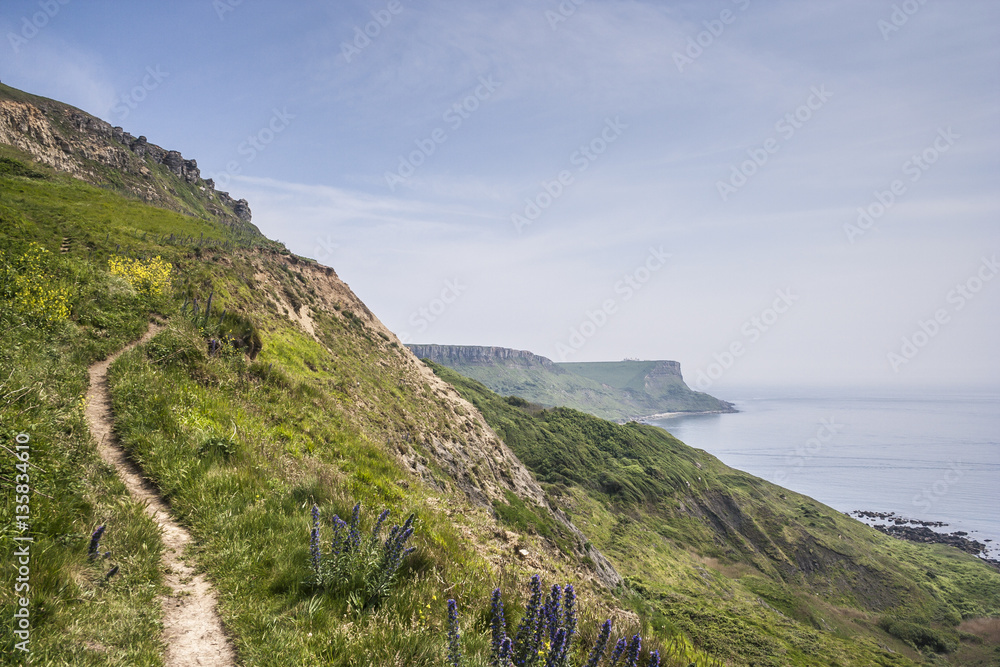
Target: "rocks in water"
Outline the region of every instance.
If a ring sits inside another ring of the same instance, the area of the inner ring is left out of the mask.
[[[947,544],[980,558],[1000,569],[1000,561],[986,557],[987,551],[987,545],[974,539],[969,539],[967,531],[957,531],[950,533],[938,532],[931,529],[933,527],[943,527],[949,525],[939,521],[927,521],[898,517],[892,512],[854,511],[854,515],[872,521],[877,519],[887,521],[892,523],[867,523],[874,529],[896,538],[921,543]],[[986,542],[992,541],[986,538]]]

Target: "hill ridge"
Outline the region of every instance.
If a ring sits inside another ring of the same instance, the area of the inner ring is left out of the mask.
[[[680,363],[672,360],[634,360],[591,362],[556,362],[526,350],[489,346],[425,344],[408,344],[409,348],[419,357],[450,368],[485,385],[500,394],[513,395],[546,407],[569,407],[615,421],[641,420],[668,413],[736,412],[732,404],[704,393],[691,390],[684,382]]]

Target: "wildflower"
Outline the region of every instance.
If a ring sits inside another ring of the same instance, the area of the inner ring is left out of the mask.
[[[502,646],[506,638],[506,629],[504,615],[504,608],[500,589],[496,588],[492,594],[491,605],[491,627],[492,631],[491,654],[490,665],[493,667],[501,667],[501,654]]]
[[[88,549],[88,559],[92,561],[97,559],[99,555],[99,542],[105,531],[105,525],[101,525],[93,532]]]
[[[616,667],[622,655],[625,651],[627,647],[627,642],[624,637],[619,639],[612,652],[609,661],[609,667]]]
[[[505,637],[501,645],[499,659],[500,657],[499,667],[512,667],[513,663],[513,646],[510,637]]]
[[[353,507],[352,515],[348,537],[348,546],[350,551],[356,551],[360,544],[360,532],[359,528],[361,503],[359,502]]]
[[[146,296],[158,296],[164,294],[170,284],[171,265],[159,256],[147,260],[131,259],[124,257],[117,256],[108,259],[109,272],[113,275],[123,278],[138,292]]]
[[[524,665],[530,656],[533,659],[540,641],[536,640],[536,627],[540,625],[539,616],[542,595],[540,578],[536,573],[530,580],[531,595],[515,636],[514,643],[514,662],[518,665]]]
[[[568,655],[573,639],[575,638],[577,626],[576,607],[576,599],[575,590],[572,584],[567,584],[564,590],[564,626],[566,629],[566,639],[563,653]]]
[[[589,656],[585,667],[597,667],[603,657],[605,651],[610,637],[610,633],[612,624],[610,618],[603,623],[598,639],[597,638],[594,647]]]
[[[379,516],[373,529],[371,535],[371,539],[372,543],[378,542],[378,537],[382,527],[383,523],[390,513],[390,509],[385,509]]]
[[[660,667],[660,656],[659,651],[653,651],[650,656],[649,662],[648,663],[648,667]]]
[[[334,536],[331,545],[331,555],[335,557],[339,555],[341,551],[344,531],[347,525],[337,514],[333,516]]]
[[[560,586],[553,584],[551,588],[550,596],[546,602],[544,615],[547,626],[548,641],[552,642],[555,635],[558,629],[562,624],[562,616],[560,608],[560,600],[562,591]]]
[[[628,652],[626,658],[625,667],[637,667],[639,655],[641,647],[641,637],[637,634],[633,636],[633,637],[628,647]]]
[[[461,661],[460,644],[460,636],[458,624],[457,602],[453,599],[449,599],[447,603],[448,605],[448,664],[452,667],[460,667]]]
[[[556,632],[552,640],[546,667],[557,667],[562,661],[562,656],[565,646],[566,636],[566,632],[565,628],[560,627]]]

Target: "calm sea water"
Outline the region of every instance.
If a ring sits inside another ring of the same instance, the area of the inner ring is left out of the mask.
[[[990,558],[1000,557],[1000,391],[941,391],[915,393],[878,393],[871,390],[790,389],[738,390],[715,394],[734,403],[741,413],[687,416],[651,421],[691,446],[705,450],[729,465],[809,496],[845,513],[855,510],[891,511],[903,517],[948,523],[940,532],[968,531],[969,537],[988,542]]]

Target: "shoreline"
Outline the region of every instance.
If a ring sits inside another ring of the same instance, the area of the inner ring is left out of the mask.
[[[945,544],[975,556],[999,570],[1000,570],[1000,561],[990,556],[996,547],[971,537],[966,531],[940,532],[931,529],[947,527],[949,524],[939,521],[928,521],[897,516],[894,512],[885,512],[854,510],[848,515],[876,530],[897,539],[926,544]],[[987,538],[985,542],[991,544],[992,540]]]
[[[625,421],[648,422],[654,420],[670,419],[674,417],[683,416],[718,414],[732,414],[741,412],[735,409],[727,410],[688,411],[655,413],[651,415],[630,418]]]

